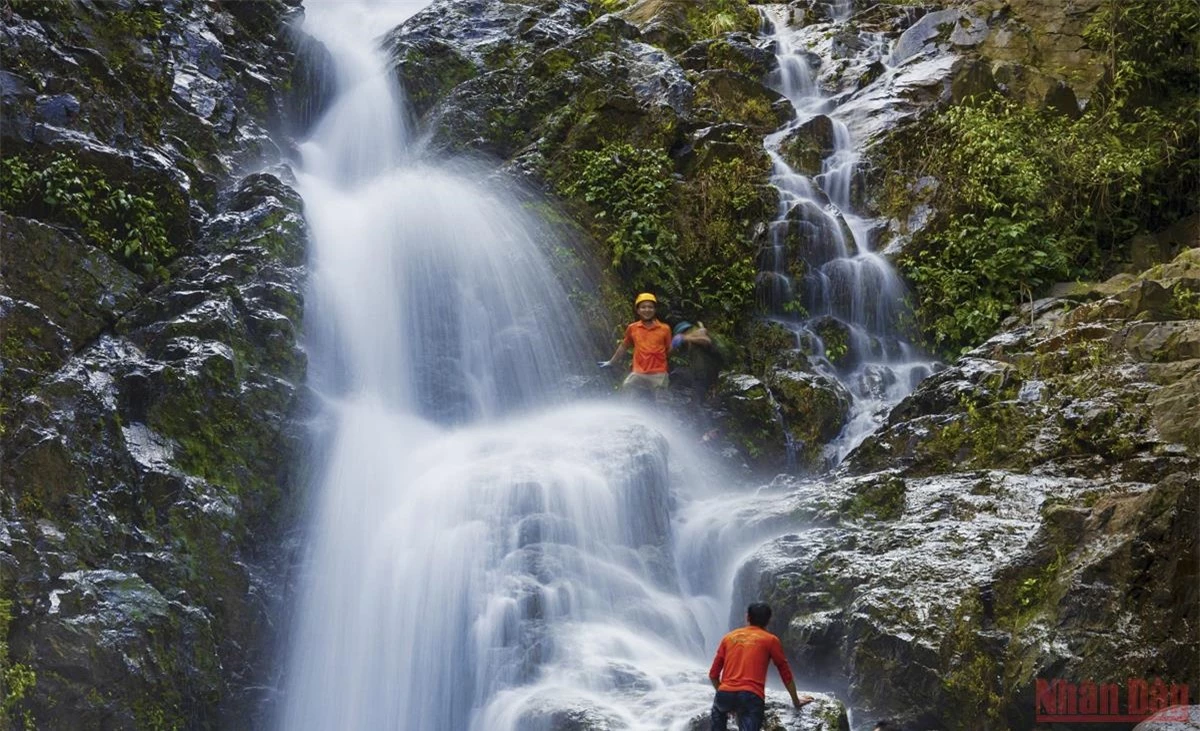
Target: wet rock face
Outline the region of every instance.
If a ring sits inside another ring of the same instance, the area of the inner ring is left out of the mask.
[[[305,230],[299,198],[286,182],[287,170],[269,167],[280,155],[267,130],[287,127],[288,101],[281,93],[294,62],[293,44],[284,34],[289,3],[16,3],[2,25],[4,118],[0,139],[7,157],[39,170],[56,155],[88,167],[95,185],[149,200],[170,244],[155,273],[134,267],[101,245],[88,221],[21,206],[0,213],[3,353],[0,389],[4,469],[0,477],[0,599],[11,603],[0,670],[33,673],[36,685],[6,689],[5,713],[38,728],[214,728],[253,724],[271,644],[272,601],[279,591],[279,544],[291,512],[292,459],[301,430],[294,424],[306,362],[297,342],[303,280]],[[251,165],[273,171],[244,177],[233,174]]]
[[[528,711],[520,718],[520,726],[538,731],[609,731],[620,726],[621,720],[607,713],[603,709],[591,707],[581,702],[577,706],[563,707],[559,705],[548,705]]]
[[[161,5],[49,3],[18,3],[2,29],[6,104],[19,111],[5,127],[6,154],[45,156],[50,150],[67,152],[117,178],[136,180],[140,192],[159,195],[161,204],[176,203],[184,217],[176,234],[186,235],[189,204],[211,205],[217,187],[238,167],[278,156],[279,152],[267,131],[285,127],[291,102],[279,77],[294,65],[292,42],[283,35],[292,7],[279,0],[256,3],[225,3],[223,9],[206,8],[203,4],[168,2]]]
[[[140,727],[156,716],[195,727],[221,726],[226,713],[243,713],[256,702],[248,686],[261,680],[275,581],[265,571],[286,518],[290,454],[296,454],[299,432],[293,420],[305,363],[296,341],[302,277],[303,225],[296,196],[265,174],[243,186],[241,194],[257,190],[257,203],[246,212],[225,211],[203,230],[201,251],[180,260],[171,284],[135,298],[126,312],[103,311],[117,322],[65,352],[63,363],[49,362],[24,372],[5,414],[4,572],[17,612],[9,634],[10,656],[38,673],[38,685],[18,707],[49,726],[69,712],[86,721],[117,718],[119,727]],[[111,689],[101,703],[88,692],[97,685]],[[276,255],[262,244],[275,236],[282,247]],[[17,220],[15,227],[36,229],[37,223]],[[124,657],[141,658],[130,672]]]
[[[1006,325],[1008,329],[924,383],[893,411],[885,427],[851,454],[842,475],[825,484],[798,483],[779,511],[807,527],[763,546],[738,574],[739,601],[761,596],[772,604],[786,646],[801,668],[847,678],[852,706],[898,715],[922,727],[995,729],[1032,727],[1036,677],[1123,682],[1129,677],[1161,677],[1184,683],[1200,674],[1196,629],[1200,624],[1200,547],[1194,525],[1200,517],[1200,477],[1194,337],[1200,330],[1200,311],[1193,307],[1200,251],[1193,249],[1138,276],[1122,275],[1100,285],[1077,286],[1060,298],[1039,302]]]
[[[638,29],[611,15],[588,25],[578,6],[564,4],[555,14],[565,22],[540,21],[532,28],[528,45],[523,44],[481,49],[483,73],[454,89],[436,109],[435,140],[452,149],[477,149],[506,158],[521,148],[550,134],[540,145],[553,154],[555,146],[575,146],[616,136],[619,129],[627,126],[631,137],[643,145],[669,146],[674,133],[669,118],[690,108],[694,90],[667,55],[629,40],[638,37]],[[480,96],[493,101],[490,111],[479,103]]]
[[[686,155],[694,150],[706,130],[720,124],[739,124],[748,134],[736,137],[737,157],[752,159],[765,183],[770,164],[761,153],[761,131],[772,129],[789,113],[779,96],[761,83],[774,58],[753,43],[747,32],[757,29],[757,15],[750,9],[730,19],[734,27],[705,26],[694,3],[643,2],[606,16],[587,2],[559,0],[528,6],[487,0],[464,3],[436,2],[395,30],[386,42],[396,62],[396,73],[414,105],[414,111],[430,129],[434,148],[445,151],[482,153],[507,161],[509,170],[530,175],[539,182],[567,173],[575,152],[622,140],[638,147],[663,150],[680,159],[680,172],[688,179],[695,171]]]
[[[791,131],[781,145],[781,151],[789,165],[794,169],[809,176],[815,176],[821,172],[823,160],[835,150],[834,128],[832,120],[827,115],[818,115]]]
[[[1135,457],[1170,459],[1179,444],[1186,451],[1200,449],[1192,406],[1196,404],[1197,339],[1200,331],[1192,293],[1200,289],[1196,249],[1189,249],[1170,264],[1159,266],[1136,278],[1125,274],[1070,297],[1038,301],[1031,319],[1028,307],[1009,324],[1014,327],[977,348],[954,366],[930,378],[894,410],[885,429],[865,442],[850,458],[851,470],[862,472],[893,464],[918,473],[942,472],[949,464],[1030,468],[1050,461],[1069,460],[1081,474],[1098,474]]]
[[[1200,706],[1194,705],[1190,706],[1173,706],[1155,714],[1135,727],[1134,731],[1189,731],[1200,726]]]
[[[815,699],[798,711],[791,707],[790,702],[786,705],[769,696],[766,705],[766,716],[762,727],[764,731],[850,731],[849,722],[845,706],[835,696],[824,694],[809,694]],[[711,727],[711,716],[707,714],[693,719],[687,727],[687,731],[708,731]],[[731,729],[736,727],[736,722],[731,719],[728,725]]]
[[[772,367],[763,378],[747,374],[726,373],[721,376],[718,389],[723,409],[717,419],[727,439],[737,446],[748,463],[757,469],[780,471],[794,469],[810,471],[824,466],[824,446],[838,434],[846,423],[850,402],[849,392],[834,379],[802,369],[798,362],[804,359],[798,354],[793,365]]]

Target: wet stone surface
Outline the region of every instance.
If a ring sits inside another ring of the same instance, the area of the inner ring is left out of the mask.
[[[295,55],[283,26],[293,9],[286,2],[251,3],[20,3],[2,23],[4,120],[0,135],[7,156],[39,169],[58,154],[94,171],[96,185],[150,199],[173,252],[157,275],[129,268],[61,215],[38,221],[41,210],[6,210],[3,215],[2,394],[3,491],[0,497],[0,598],[11,602],[7,663],[35,674],[37,684],[6,700],[6,712],[37,728],[59,728],[66,718],[79,728],[214,728],[235,726],[258,714],[280,585],[281,536],[294,509],[290,456],[297,452],[305,361],[298,338],[306,234],[299,202],[267,129],[286,126],[284,83]],[[268,171],[242,178],[248,166]]]
[[[1035,678],[1195,677],[1198,666],[1194,628],[1198,625],[1195,522],[1200,514],[1200,469],[1194,409],[1182,410],[1195,396],[1195,357],[1189,344],[1200,323],[1193,311],[1163,304],[1189,299],[1142,295],[1147,291],[1192,292],[1197,285],[1194,248],[1169,263],[1076,291],[1073,299],[1037,303],[1031,326],[1028,313],[1013,318],[1007,330],[923,383],[891,413],[884,428],[851,454],[842,471],[825,482],[776,482],[789,496],[777,509],[797,530],[760,548],[738,574],[740,597],[764,597],[774,605],[786,646],[800,667],[848,679],[850,705],[933,727],[1031,727]]]

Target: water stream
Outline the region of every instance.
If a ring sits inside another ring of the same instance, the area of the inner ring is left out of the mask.
[[[817,83],[815,66],[823,61],[810,50],[821,33],[848,20],[852,3],[842,1],[830,5],[833,23],[796,28],[789,23],[794,10],[784,5],[761,6],[779,67],[769,82],[791,102],[796,118],[766,138],[764,145],[774,164],[772,182],[779,191],[779,212],[770,226],[770,244],[763,256],[762,289],[771,318],[792,330],[818,370],[843,382],[853,398],[848,424],[827,449],[828,460],[835,465],[880,425],[888,410],[930,373],[934,364],[909,341],[905,327],[908,317],[905,286],[886,258],[875,251],[875,221],[860,215],[854,200],[860,181],[861,154],[833,97],[824,93]],[[785,150],[798,142],[810,169],[794,170]],[[866,50],[883,59],[887,45],[881,41]]]
[[[768,528],[731,522],[735,507],[768,497],[730,491],[687,438],[632,406],[572,400],[564,384],[594,364],[538,243],[548,235],[501,186],[465,161],[427,161],[421,154],[378,38],[421,4],[309,1],[303,30],[327,46],[336,64],[336,96],[302,149],[297,177],[311,231],[311,285],[306,312],[311,385],[323,404],[312,520],[276,726],[286,730],[537,731],[591,718],[636,731],[680,729],[711,702],[705,671],[719,635],[728,629],[733,573],[747,551],[773,535]]]

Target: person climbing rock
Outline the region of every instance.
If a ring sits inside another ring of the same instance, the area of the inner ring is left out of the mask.
[[[769,660],[773,661],[790,696],[794,707],[798,709],[814,700],[811,696],[799,697],[779,638],[765,629],[772,613],[770,606],[757,601],[747,607],[746,625],[725,635],[721,641],[709,672],[709,677],[716,692],[711,713],[711,731],[727,731],[727,714],[737,713],[739,731],[760,731],[765,714],[765,683]]]
[[[671,374],[672,380],[690,387],[694,404],[701,404],[705,399],[708,392],[716,382],[724,359],[717,346],[702,322],[695,324],[682,320],[673,328],[674,336],[672,340],[672,351],[678,351],[684,358],[674,358],[676,363],[682,362]]]
[[[635,388],[649,390],[657,397],[664,393],[668,385],[668,354],[672,346],[673,333],[670,327],[657,319],[657,298],[651,293],[641,293],[635,298],[634,307],[638,320],[627,326],[623,339],[610,359],[599,364],[601,368],[609,368],[619,363],[629,349],[633,350],[632,370],[622,383],[621,389]]]

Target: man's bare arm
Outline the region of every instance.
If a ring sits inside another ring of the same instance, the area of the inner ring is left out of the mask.
[[[618,346],[611,359],[601,364],[601,365],[606,367],[619,364],[627,351],[627,347],[623,340]]]
[[[708,346],[712,344],[711,339],[703,325],[703,323],[699,323],[697,327],[692,328],[685,332],[682,336],[683,341],[687,343]]]
[[[793,680],[784,684],[789,693],[794,707],[798,709],[814,701],[814,697],[810,696],[799,697]]]

